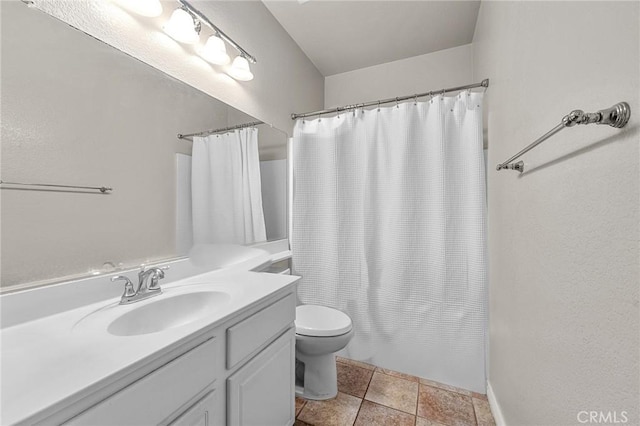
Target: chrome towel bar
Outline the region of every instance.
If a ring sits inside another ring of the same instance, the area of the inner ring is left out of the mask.
[[[496,170],[499,171],[504,169],[515,170],[521,173],[524,171],[524,162],[522,161],[515,163],[512,162],[537,146],[541,143],[565,128],[572,127],[577,124],[606,124],[612,127],[618,128],[622,128],[628,123],[630,116],[630,106],[625,102],[620,102],[607,109],[601,110],[595,113],[586,113],[581,110],[576,110],[572,111],[562,119],[561,123],[556,126],[541,137],[502,163],[497,165]]]
[[[114,189],[110,187],[99,187],[83,186],[65,185],[53,184],[31,183],[27,183],[9,182],[0,180],[0,185],[6,185],[29,186],[43,187],[60,188],[76,189],[93,190],[97,190],[103,193],[108,193]]]

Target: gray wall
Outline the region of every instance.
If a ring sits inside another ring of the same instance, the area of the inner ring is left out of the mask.
[[[267,240],[270,241],[283,239],[287,238],[287,159],[277,159],[279,160],[260,161],[260,172],[262,184],[262,197]]]
[[[472,49],[471,44],[365,68],[330,76],[325,79],[325,109],[344,105],[394,97],[472,83]]]
[[[557,425],[578,424],[577,413],[582,410],[617,411],[618,420],[626,409],[629,424],[638,424],[639,271],[639,71],[639,2],[482,2],[473,44],[475,79],[491,77],[491,85],[484,100],[488,121],[489,158],[490,362],[489,381],[508,425]],[[632,119],[624,130],[592,125],[566,129],[524,157],[528,172],[520,176],[512,171],[495,172],[495,166],[557,124],[563,115],[576,108],[594,111],[624,100],[631,104]]]

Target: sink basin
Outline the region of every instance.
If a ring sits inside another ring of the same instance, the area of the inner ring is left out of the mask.
[[[127,305],[111,305],[94,312],[85,317],[77,323],[75,327],[77,331],[86,330],[106,329],[109,334],[117,336],[134,336],[160,332],[189,324],[209,315],[222,306],[230,302],[232,296],[226,292],[206,290],[175,293],[167,292],[153,298]]]
[[[120,336],[129,336],[153,333],[181,326],[197,320],[211,313],[212,309],[228,302],[231,298],[227,293],[211,291],[202,291],[163,297],[162,295],[120,316],[108,325],[107,330],[110,334]]]

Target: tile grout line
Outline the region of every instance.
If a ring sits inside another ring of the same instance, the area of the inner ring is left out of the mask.
[[[298,420],[299,419],[299,415],[303,412],[302,411],[306,405],[307,404],[307,400],[302,398],[300,399],[303,399],[303,403],[297,415],[296,415],[294,420]]]
[[[476,413],[476,405],[474,401],[474,399],[471,395],[471,401],[473,412],[474,417],[476,426],[479,424],[478,419]]]
[[[474,423],[476,426],[478,425],[478,421],[476,413],[475,404],[473,400],[474,398],[471,396],[470,396],[472,412],[474,419]]]
[[[417,426],[418,410],[420,398],[420,386],[421,388],[420,378],[416,376],[413,377],[416,377],[418,379],[417,383],[418,387],[417,391],[416,400],[415,414],[414,421],[414,426]]]
[[[364,400],[365,399],[361,399],[361,401],[359,405],[358,410],[352,424],[351,424],[352,426],[355,425],[356,422],[359,414],[361,410]]]
[[[418,390],[416,403],[415,414],[415,425],[417,425],[418,409],[420,398],[420,392],[421,384],[418,379]]]
[[[356,416],[352,425],[355,425],[363,404],[371,382],[373,378],[373,372],[374,374],[375,370],[373,370],[370,378],[368,381],[367,386],[365,390],[365,392],[362,398],[361,397],[361,402],[357,412],[356,415]]]

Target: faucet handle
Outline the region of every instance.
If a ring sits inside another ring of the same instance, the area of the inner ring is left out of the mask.
[[[164,271],[170,269],[170,267],[169,265],[165,265],[165,266],[156,267],[154,268],[150,268],[155,270],[157,275],[160,279],[164,278]]]
[[[164,271],[170,269],[170,266],[166,265],[165,266],[159,267],[151,268],[151,270],[154,270],[153,274],[151,277],[151,281],[148,290],[159,290],[160,288],[158,283],[160,279],[164,279],[165,275]]]
[[[111,278],[111,282],[122,281],[120,280],[125,281],[125,290],[123,296],[124,297],[130,297],[135,296],[136,292],[133,287],[133,285],[131,281],[128,277],[119,275]]]

